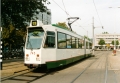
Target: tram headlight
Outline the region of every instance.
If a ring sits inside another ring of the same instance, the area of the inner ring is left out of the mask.
[[[36,56],[36,61],[40,61],[40,55],[38,53]]]
[[[29,61],[29,54],[26,54],[26,60]]]
[[[39,57],[39,54],[37,54],[37,57]]]
[[[26,57],[29,57],[28,53],[27,55],[26,53]]]

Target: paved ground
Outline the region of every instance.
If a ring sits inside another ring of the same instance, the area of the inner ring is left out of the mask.
[[[39,82],[44,83],[120,83],[120,64],[119,66],[120,62],[120,52],[117,52],[116,56],[113,56],[112,51],[107,51],[109,52],[101,52],[99,55],[99,52],[97,52],[100,57],[101,58],[99,58],[96,53],[96,56],[95,57],[88,59],[84,61],[79,64],[77,64],[71,67],[57,72],[46,76],[42,78],[36,80],[31,83],[41,83]],[[92,64],[88,67],[89,64],[93,62],[95,61],[96,61],[96,62]],[[85,70],[86,71],[82,71],[87,67],[89,68]],[[76,78],[77,77],[79,78]]]
[[[25,65],[24,67],[24,63],[23,59],[18,59],[11,61],[12,60],[8,60],[4,61],[2,66],[3,66],[2,70],[0,70],[1,74],[1,78],[3,78],[9,76],[14,75],[15,72],[18,72],[23,70],[28,69]]]
[[[46,76],[41,78],[41,76],[34,76],[37,75],[35,74],[40,75],[40,73],[34,73],[30,76],[26,77],[25,75],[21,76],[15,77],[13,81],[13,78],[12,80],[8,79],[8,80],[1,82],[4,83],[120,83],[120,51],[117,51],[116,56],[113,55],[112,51],[109,51],[109,53],[105,52],[105,53],[101,51],[102,52],[95,52],[96,54],[96,56],[92,58],[88,59],[84,61],[79,64],[74,65],[68,68],[58,71]],[[8,69],[4,68],[3,69],[1,72],[2,72],[2,76],[7,74],[12,75],[14,72],[19,71],[25,69],[26,69],[26,67],[22,65],[23,63],[21,62],[22,64],[17,63],[18,62],[14,62],[12,63],[5,63],[4,66],[6,66],[10,64],[19,64],[19,67],[12,69],[12,71],[9,67]],[[95,60],[97,60],[97,62],[93,63],[84,73],[73,82],[70,81],[75,77],[79,75],[79,73],[83,71],[85,67],[87,67],[89,63],[90,63]],[[31,80],[32,79],[35,81],[27,82],[25,81]],[[108,71],[106,72],[105,73],[106,68],[106,64],[107,66]],[[105,78],[106,74],[108,75],[108,76],[105,81]],[[101,55],[100,59],[99,57],[99,60],[97,55]],[[24,81],[22,80],[22,81],[19,79],[25,79]],[[108,57],[107,59],[105,58]],[[105,63],[108,62],[107,64]],[[103,53],[103,57],[102,55]],[[11,72],[13,73],[10,73]],[[34,80],[35,79],[37,80]]]
[[[23,58],[18,58],[20,59],[13,59],[3,60],[3,64],[8,63],[21,61],[25,61],[24,60]]]
[[[107,54],[109,55],[104,55],[99,58],[101,59],[96,60],[98,61],[94,63],[83,73],[84,74],[80,76],[74,83],[120,83],[120,54],[119,50],[116,54],[116,56],[113,56],[112,52],[110,53]]]

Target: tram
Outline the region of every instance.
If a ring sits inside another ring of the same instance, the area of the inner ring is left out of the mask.
[[[65,65],[69,64],[84,58],[91,56],[92,53],[91,48],[91,41],[86,39],[83,37],[68,29],[54,24],[50,25],[43,25],[41,21],[37,20],[31,20],[30,24],[31,25],[27,27],[27,33],[25,47],[24,62],[25,66],[30,67],[28,68],[33,68],[45,66],[48,68],[46,69],[54,68]]]

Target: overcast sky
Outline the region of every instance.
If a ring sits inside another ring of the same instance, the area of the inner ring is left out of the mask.
[[[94,27],[96,27],[94,31],[95,33],[95,34],[104,32],[113,33],[120,33],[120,8],[117,7],[120,7],[120,0],[49,0],[51,4],[46,6],[48,6],[48,9],[51,9],[52,15],[52,24],[54,24],[60,22],[65,22],[67,23],[68,21],[66,19],[71,16],[72,17],[77,17],[81,18],[72,24],[72,29],[76,32],[81,35],[87,35],[87,31],[88,32],[88,36],[91,37],[92,37],[92,27],[93,19],[92,19],[94,16]],[[103,25],[104,29],[101,28]],[[111,7],[113,8],[108,8]],[[64,12],[66,11],[67,13]]]

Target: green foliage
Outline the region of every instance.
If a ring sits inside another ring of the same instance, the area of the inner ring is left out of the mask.
[[[37,31],[35,31],[31,34],[34,36],[39,36],[39,32]]]
[[[91,39],[86,36],[84,36],[84,38],[89,40],[90,42],[90,40]]]
[[[46,3],[47,0],[1,0],[1,10],[2,8],[1,13],[2,28],[3,27],[8,28],[11,23],[14,27],[21,28],[25,28],[27,26],[27,22],[28,22],[32,19],[38,18],[36,17],[37,13],[38,15],[40,11],[43,12],[45,11],[45,7],[43,3],[43,1],[45,1]]]
[[[101,39],[99,39],[101,40],[97,43],[102,46],[103,45],[105,44],[105,40]]]
[[[56,25],[69,29],[65,22],[58,22]]]
[[[110,34],[107,32],[102,32],[102,34]]]
[[[117,39],[114,44],[114,39],[111,43],[113,44],[111,45],[119,45],[119,41]]]
[[[45,12],[46,7],[47,8],[44,4],[44,3],[51,4],[47,2],[49,1],[47,0],[1,0],[1,24],[3,29],[2,34],[3,48],[6,47],[15,48],[19,48],[25,41],[24,42],[26,35],[26,27],[30,21],[31,20],[33,20],[37,18],[37,14],[39,14],[39,12]]]
[[[15,29],[11,24],[10,27],[11,28],[3,28],[2,33],[3,49],[7,47],[11,47],[11,49],[14,48],[12,49],[16,48],[20,48],[22,45],[23,47],[24,39],[26,35],[25,36],[26,32],[22,29],[18,29],[20,30]]]

